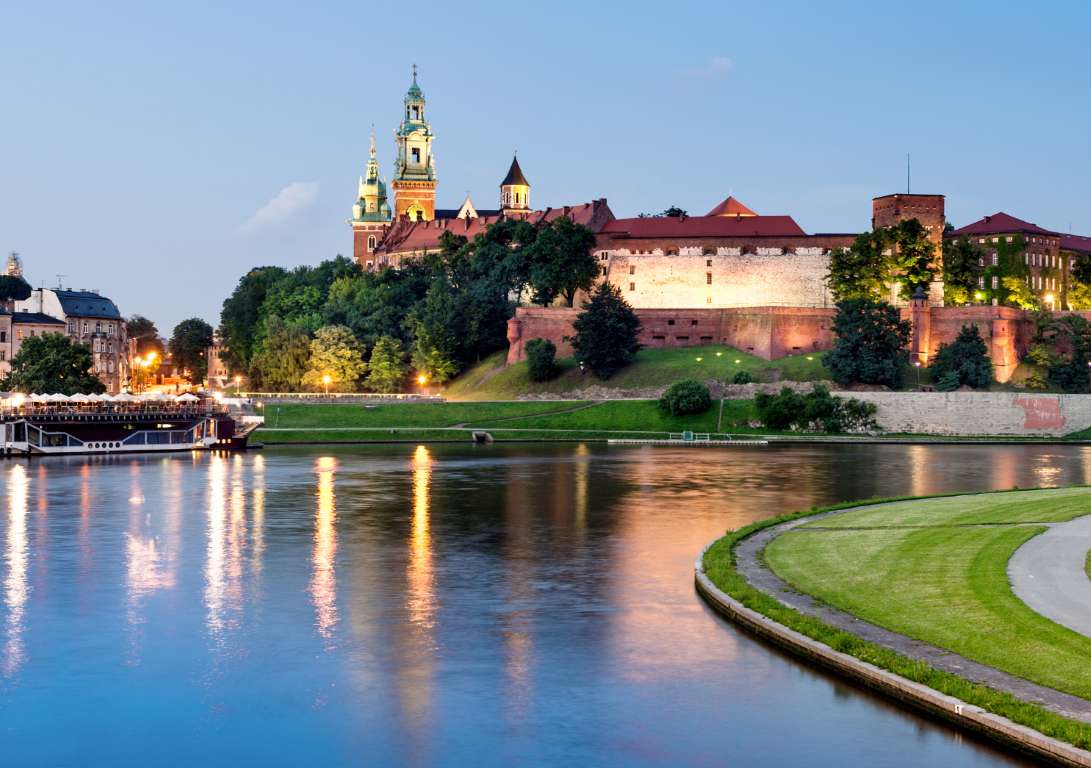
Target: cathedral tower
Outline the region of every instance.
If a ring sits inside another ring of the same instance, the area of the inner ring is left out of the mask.
[[[501,211],[505,215],[530,212],[529,197],[529,184],[526,180],[515,156],[507,175],[501,183]]]
[[[367,167],[366,177],[361,177],[358,192],[358,198],[353,208],[353,217],[350,221],[354,234],[354,258],[360,266],[366,268],[371,266],[373,260],[371,256],[379,242],[381,242],[391,224],[391,209],[387,201],[386,184],[379,178],[379,166],[376,156],[374,134],[371,140],[370,158]]]
[[[431,146],[433,138],[429,123],[425,117],[425,98],[416,81],[416,67],[414,66],[413,82],[404,99],[405,109],[402,121],[396,132],[398,154],[391,186],[394,193],[394,216],[395,220],[425,221],[434,219],[436,178]]]

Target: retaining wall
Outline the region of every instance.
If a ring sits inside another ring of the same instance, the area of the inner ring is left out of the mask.
[[[1091,395],[1068,395],[990,392],[961,392],[939,393],[854,392],[841,395],[875,403],[878,407],[876,422],[887,432],[969,436],[1022,436],[1055,437],[1091,428]]]

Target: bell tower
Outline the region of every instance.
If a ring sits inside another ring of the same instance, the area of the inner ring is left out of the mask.
[[[394,216],[395,220],[426,221],[434,219],[436,178],[431,146],[433,135],[425,115],[425,98],[416,81],[416,65],[414,65],[413,82],[405,96],[403,118],[395,133],[398,152],[394,175],[390,185],[394,195]]]
[[[515,155],[512,164],[505,178],[501,183],[501,211],[506,216],[514,214],[530,212],[529,195],[529,185],[522,172]]]
[[[370,158],[367,167],[366,177],[360,179],[357,202],[352,207],[353,217],[349,222],[354,231],[354,258],[362,268],[368,269],[374,266],[373,254],[377,246],[383,239],[391,223],[391,209],[388,203],[386,185],[379,177],[379,166],[376,156],[374,133],[371,138]]]

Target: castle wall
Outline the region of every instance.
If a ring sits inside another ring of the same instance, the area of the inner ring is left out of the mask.
[[[851,397],[877,404],[876,421],[886,432],[945,435],[976,436],[993,436],[997,435],[1055,437],[1091,428],[1091,396],[998,392],[903,393],[885,392],[853,392]]]

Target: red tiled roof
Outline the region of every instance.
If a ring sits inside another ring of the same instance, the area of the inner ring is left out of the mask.
[[[654,217],[625,219],[617,219],[608,223],[602,230],[602,235],[626,236],[634,238],[736,237],[766,237],[807,236],[790,216],[754,216],[732,217],[710,216],[677,218]]]
[[[1091,254],[1091,237],[1062,234],[1060,240],[1060,249],[1067,251],[1087,253]]]
[[[1044,229],[1036,225],[1016,218],[1004,213],[998,213],[992,216],[987,216],[979,221],[948,233],[946,236],[976,235],[1022,232],[1055,237],[1061,237],[1060,233]]]
[[[738,215],[747,216],[754,216],[758,215],[731,196],[730,195],[729,197],[707,214],[708,217],[717,216],[734,216]]]
[[[376,249],[376,253],[396,253],[434,251],[439,250],[439,237],[446,230],[471,240],[478,234],[483,234],[489,225],[496,223],[502,216],[479,216],[471,219],[438,219],[426,222],[396,222],[384,239]],[[596,214],[595,202],[572,207],[551,208],[526,214],[516,214],[511,218],[524,218],[533,224],[552,221],[566,214],[575,223],[588,226]]]

